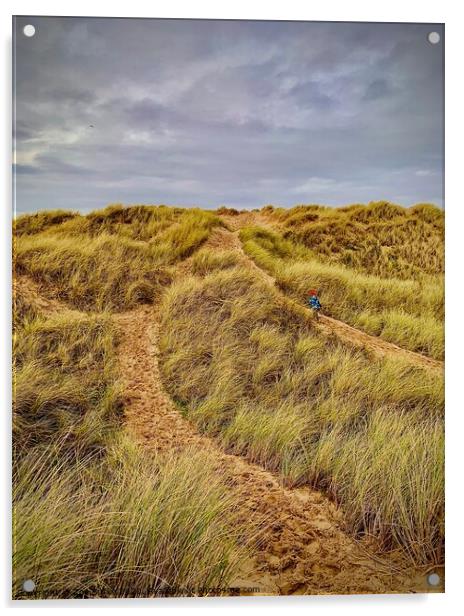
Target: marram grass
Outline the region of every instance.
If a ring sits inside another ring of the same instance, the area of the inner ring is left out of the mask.
[[[250,524],[245,530],[243,521],[237,519],[234,491],[224,485],[206,454],[187,450],[181,454],[151,458],[123,439],[110,446],[104,461],[99,463],[86,457],[68,462],[59,449],[49,448],[30,452],[17,468],[14,483],[14,563],[13,597],[23,597],[22,584],[25,579],[34,579],[36,586],[35,598],[149,597],[166,594],[185,596],[208,594],[208,589],[225,588],[245,557],[245,534],[250,541]]]
[[[203,452],[193,451],[153,457],[140,450],[122,433],[120,387],[117,380],[114,350],[117,341],[109,314],[91,315],[68,312],[47,317],[38,309],[29,307],[17,314],[15,336],[13,503],[13,598],[28,598],[21,588],[25,579],[33,579],[36,585],[34,598],[143,597],[167,594],[192,596],[209,593],[208,588],[226,588],[240,566],[254,540],[257,527],[253,520],[238,519],[237,493],[218,476],[212,459]],[[18,291],[17,301],[24,307],[28,304]]]
[[[304,247],[282,238],[279,233],[256,228],[242,229],[241,236],[245,251],[261,267],[273,275],[280,289],[302,303],[306,301],[308,289],[313,287],[318,289],[325,314],[346,322],[360,329],[411,350],[442,360],[444,353],[444,281],[441,275],[423,277],[414,279],[386,278],[360,272],[339,264],[321,261],[310,251]]]
[[[237,520],[237,494],[218,477],[212,459],[201,453],[148,457],[123,436],[121,388],[115,364],[116,335],[110,315],[150,302],[161,306],[161,358],[164,384],[187,417],[229,450],[273,470],[293,485],[310,484],[324,490],[342,505],[350,532],[374,534],[387,549],[400,547],[415,565],[442,562],[444,545],[443,377],[396,359],[379,360],[318,333],[310,323],[304,303],[307,288],[318,287],[325,312],[379,337],[437,358],[443,357],[443,214],[426,204],[407,209],[383,203],[334,209],[308,205],[287,210],[267,208],[260,214],[278,229],[248,228],[240,232],[245,252],[274,277],[283,295],[262,282],[257,272],[242,269],[242,259],[234,251],[203,246],[216,226],[223,224],[217,213],[177,208],[114,205],[88,215],[59,211],[21,217],[15,221],[15,272],[32,278],[45,293],[89,314],[67,311],[48,317],[26,294],[15,294],[14,524],[15,528],[14,597],[24,597],[20,586],[27,577],[36,580],[38,597],[154,596],[165,593],[202,594],[200,588],[226,586],[239,568],[255,528],[254,520]],[[192,274],[177,281],[177,264],[188,257]]]
[[[161,359],[165,384],[198,426],[221,441],[227,449],[280,473],[292,484],[310,483],[330,492],[345,509],[350,530],[374,534],[387,547],[400,546],[414,563],[439,562],[443,555],[443,378],[437,374],[396,359],[376,359],[319,334],[253,272],[236,269],[216,271],[202,279],[191,277],[173,285],[165,294],[162,309]]]

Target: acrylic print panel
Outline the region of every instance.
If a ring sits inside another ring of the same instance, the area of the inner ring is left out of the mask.
[[[14,530],[13,596],[17,599],[444,592],[443,274],[443,77],[444,27],[439,24],[334,23],[35,17],[14,18],[14,403],[13,416]]]

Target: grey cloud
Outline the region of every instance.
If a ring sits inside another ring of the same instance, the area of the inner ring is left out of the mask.
[[[41,169],[39,167],[31,165],[13,164],[13,173],[16,174],[30,174],[34,175],[40,173],[41,173]]]
[[[97,103],[98,99],[95,93],[89,90],[71,86],[69,87],[61,87],[59,86],[46,91],[51,101],[55,103],[70,103],[74,105],[82,104],[83,105],[89,105]]]
[[[272,202],[284,205],[316,201],[335,204],[399,197],[406,205],[420,200],[442,204],[443,77],[442,73],[443,47],[426,43],[431,24],[351,24],[345,23],[142,20],[26,17],[16,19],[16,207],[19,212],[62,206],[87,211],[112,202],[158,202],[215,207],[223,202],[246,209]],[[36,24],[37,34],[31,40],[21,36],[21,27],[28,22]],[[443,27],[433,25],[443,36]]]
[[[364,95],[364,100],[374,100],[381,99],[385,97],[391,93],[391,87],[389,83],[386,79],[382,78],[373,81],[369,84]]]
[[[21,126],[16,123],[17,124],[13,126],[13,137],[23,142],[28,140],[33,137],[35,133],[34,130]]]
[[[331,108],[337,103],[336,99],[325,93],[318,82],[312,81],[298,84],[291,89],[290,94],[296,98],[300,106],[305,107],[315,107],[322,110]]]

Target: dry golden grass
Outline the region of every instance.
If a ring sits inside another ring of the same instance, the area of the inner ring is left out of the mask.
[[[96,311],[129,309],[142,302],[151,302],[160,295],[162,286],[171,280],[170,270],[154,257],[152,249],[148,243],[108,234],[104,232],[95,237],[86,237],[84,241],[74,237],[60,237],[43,234],[27,236],[17,241],[16,270],[18,274],[26,273],[46,288],[49,294],[65,301],[74,307],[83,310]]]
[[[206,589],[226,586],[242,562],[248,542],[253,540],[253,523],[237,520],[237,493],[218,476],[208,455],[193,452],[153,458],[137,448],[120,430],[122,404],[115,363],[115,334],[109,314],[88,315],[67,311],[50,316],[45,315],[17,290],[16,305],[21,307],[16,316],[14,359],[13,471],[14,537],[13,598],[26,598],[21,586],[24,580],[33,579],[36,584],[35,598],[55,598],[156,596],[160,594],[199,595],[214,591]]]
[[[35,446],[43,446],[62,438],[71,449],[87,453],[93,453],[103,450],[119,416],[118,388],[114,373],[115,369],[113,348],[115,343],[113,328],[108,314],[86,316],[68,312],[51,316],[47,318],[36,311],[31,319],[31,312],[24,313],[22,320],[18,319],[14,340],[14,391],[13,440],[16,454],[19,458]]]
[[[244,249],[258,264],[274,276],[280,288],[302,303],[306,302],[308,288],[318,288],[324,313],[410,350],[420,352],[441,360],[444,355],[444,279],[442,275],[426,275],[413,279],[388,278],[363,273],[351,268],[334,263],[320,261],[309,249],[302,245],[283,238],[279,233],[259,228],[246,228],[240,231]]]
[[[166,386],[190,418],[203,430],[220,439],[228,449],[281,473],[292,483],[310,482],[328,491],[346,507],[347,518],[351,531],[372,533],[384,541],[386,547],[400,545],[415,563],[439,562],[443,549],[443,381],[440,376],[395,360],[377,360],[323,337],[314,330],[252,272],[235,269],[211,273],[203,279],[189,278],[169,287],[164,297],[161,348],[162,367]]]
[[[167,388],[182,411],[203,430],[216,437],[227,448],[281,474],[289,483],[317,485],[343,505],[348,528],[354,533],[373,533],[389,548],[400,546],[413,563],[436,563],[442,560],[444,535],[443,470],[443,380],[440,375],[396,360],[378,360],[319,334],[288,300],[260,281],[259,272],[243,269],[235,251],[202,246],[221,220],[216,213],[176,208],[114,205],[86,216],[60,211],[21,217],[15,221],[15,271],[33,278],[46,292],[92,315],[66,311],[50,317],[19,291],[15,297],[15,384],[14,443],[15,533],[14,594],[20,598],[23,579],[35,579],[39,597],[146,596],[165,593],[202,594],[201,587],[226,586],[240,563],[254,527],[236,520],[237,493],[222,481],[206,453],[149,457],[121,435],[121,398],[115,366],[112,314],[143,303],[161,302],[161,364]],[[442,214],[427,205],[405,210],[387,203],[368,207],[354,206],[335,211],[317,206],[284,211],[267,208],[259,215],[278,222],[285,236],[262,228],[241,230],[246,253],[275,277],[282,290],[303,302],[308,287],[319,287],[325,312],[408,348],[441,358],[443,351],[443,293],[440,244],[423,247],[426,230],[431,245],[442,231]],[[365,232],[365,243],[354,251],[343,239],[352,226]],[[177,264],[188,256],[193,275],[177,280]],[[330,224],[335,226],[334,241],[324,249]],[[402,241],[411,253],[411,264],[405,265]],[[389,222],[392,229],[392,246],[385,250]],[[380,241],[382,257],[376,262],[376,243]]]
[[[110,310],[122,310],[135,307],[138,303],[153,302],[159,295],[163,286],[169,283],[172,277],[170,266],[193,253],[207,238],[214,227],[222,224],[214,214],[198,210],[183,210],[179,208],[136,206],[125,208],[121,206],[110,206],[104,210],[84,216],[78,215],[67,217],[62,213],[44,213],[31,217],[22,217],[16,222],[15,267],[18,274],[26,273],[78,309],[95,311]]]
[[[216,270],[225,269],[229,269],[238,265],[240,261],[240,259],[236,252],[232,250],[221,250],[204,248],[198,251],[192,258],[192,273],[200,275],[205,275]]]
[[[68,461],[59,446],[30,451],[16,468],[14,480],[14,528],[15,532],[13,598],[25,597],[21,587],[24,579],[33,579],[36,584],[35,598],[149,597],[162,595],[189,596],[219,593],[213,588],[226,588],[230,579],[245,556],[245,550],[238,542],[246,543],[243,523],[236,519],[236,493],[222,483],[207,455],[187,451],[182,454],[151,458],[124,439],[111,444],[104,459],[100,462],[86,456]]]
[[[299,206],[289,209],[266,209],[267,216],[281,224],[284,237],[304,245],[325,262],[344,265],[362,272],[382,277],[409,278],[420,277],[424,274],[442,274],[444,270],[444,211],[430,204],[419,204],[408,209],[383,201],[371,203],[367,206],[355,205],[342,208],[329,208],[318,206]]]

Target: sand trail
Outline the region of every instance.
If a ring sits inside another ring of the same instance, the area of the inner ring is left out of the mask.
[[[253,515],[264,516],[266,521],[261,530],[253,558],[246,562],[232,586],[257,588],[254,594],[318,594],[406,592],[417,589],[417,570],[404,570],[399,558],[375,556],[365,544],[356,541],[343,531],[343,514],[333,503],[319,492],[308,488],[290,489],[284,487],[278,477],[241,457],[226,453],[215,440],[199,433],[193,425],[179,413],[163,386],[158,359],[159,321],[157,311],[153,307],[143,306],[135,310],[113,316],[119,332],[118,362],[124,390],[125,422],[128,430],[135,440],[149,451],[180,451],[193,448],[209,452],[224,480],[235,487],[241,496],[239,516],[248,519]]]
[[[200,433],[178,410],[164,388],[159,365],[160,318],[157,307],[144,305],[133,310],[112,315],[118,334],[117,355],[120,379],[123,386],[125,426],[136,441],[149,451],[181,451],[193,448],[209,452],[223,479],[236,488],[241,497],[239,516],[246,520],[255,515],[267,521],[262,526],[252,557],[243,566],[232,586],[257,588],[254,594],[330,594],[440,591],[441,587],[434,589],[427,588],[425,570],[405,567],[399,554],[377,556],[372,543],[356,540],[344,531],[343,512],[321,493],[310,488],[286,489],[279,477],[244,458],[224,451],[219,442]],[[362,332],[330,317],[322,316],[318,322],[310,321],[325,333],[370,350],[377,355],[400,355],[418,364],[434,369],[442,367],[442,363],[406,350]],[[45,313],[57,313],[65,311],[82,314],[58,300],[44,297],[41,287],[25,275],[15,278],[15,287],[25,294],[31,303]],[[237,251],[245,266],[253,269],[269,284],[274,286],[275,280],[255,264],[243,251],[238,232],[221,228],[214,231],[206,244],[211,248],[225,248]],[[189,260],[179,267],[179,275],[189,272]]]
[[[249,216],[240,226],[235,217],[228,217],[228,224],[235,230],[231,231],[223,228],[214,230],[205,246],[218,249],[223,248],[237,251],[245,267],[249,267],[259,274],[261,278],[276,289],[278,293],[292,303],[300,314],[306,315],[311,324],[325,335],[338,337],[341,341],[355,347],[367,350],[377,357],[397,357],[419,366],[438,371],[444,371],[444,362],[403,348],[376,336],[371,335],[332,317],[321,314],[318,320],[312,318],[310,310],[305,308],[299,303],[287,297],[277,288],[275,278],[257,265],[244,251],[238,234],[241,227],[253,224],[263,226],[261,218],[259,220],[255,217]]]

